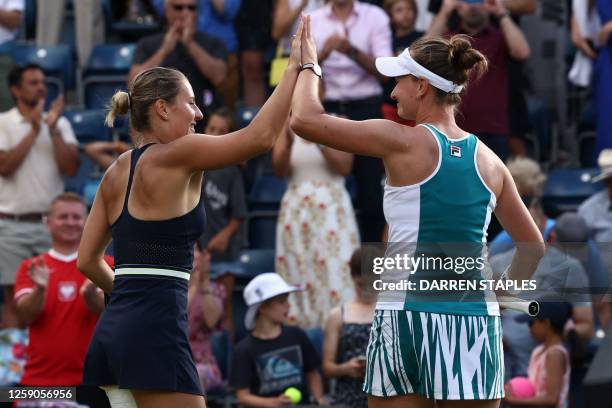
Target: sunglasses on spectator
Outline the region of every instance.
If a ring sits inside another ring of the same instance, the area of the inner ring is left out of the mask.
[[[197,9],[197,5],[191,4],[173,4],[172,6],[175,11],[182,11],[185,9],[189,10],[190,11],[196,11]]]

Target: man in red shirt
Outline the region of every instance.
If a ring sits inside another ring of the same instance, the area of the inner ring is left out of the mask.
[[[432,22],[427,36],[440,36],[446,34],[466,34],[472,37],[472,46],[485,55],[488,61],[488,71],[478,81],[474,81],[461,96],[462,100],[456,120],[461,128],[474,134],[500,157],[504,162],[509,154],[508,141],[510,134],[508,99],[508,85],[509,65],[511,58],[518,61],[527,59],[531,51],[526,39],[519,26],[513,21],[507,7],[509,0],[488,0],[476,1],[444,0],[441,9]],[[460,19],[459,29],[449,33],[448,22],[450,17],[456,11]],[[499,24],[493,24],[494,19]]]
[[[84,358],[99,315],[104,306],[103,292],[77,270],[77,251],[87,216],[87,206],[80,196],[72,193],[63,193],[53,200],[46,218],[46,223],[52,239],[52,248],[43,255],[27,259],[20,265],[16,278],[14,299],[18,315],[29,324],[29,341],[25,368],[20,384],[24,386],[77,386],[77,401],[91,406],[100,407],[108,406],[104,392],[94,387],[81,387]],[[112,257],[105,260],[112,266]]]

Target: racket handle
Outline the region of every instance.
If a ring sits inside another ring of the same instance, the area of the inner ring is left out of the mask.
[[[498,298],[498,303],[501,308],[510,309],[525,313],[531,316],[536,316],[539,311],[539,305],[537,301],[533,301],[525,300],[519,298],[507,296],[503,296]]]

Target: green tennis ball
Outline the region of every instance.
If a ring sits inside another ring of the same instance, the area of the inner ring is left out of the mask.
[[[298,404],[301,400],[302,395],[300,390],[294,387],[289,387],[284,391],[284,395],[288,397],[290,400],[292,404]]]

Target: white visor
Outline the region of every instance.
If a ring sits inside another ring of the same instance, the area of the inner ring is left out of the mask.
[[[418,78],[427,79],[431,85],[447,93],[460,93],[463,89],[463,85],[458,85],[432,72],[415,61],[412,57],[407,47],[398,57],[380,57],[376,59],[375,64],[378,71],[383,75],[389,77],[398,77],[410,74]]]

